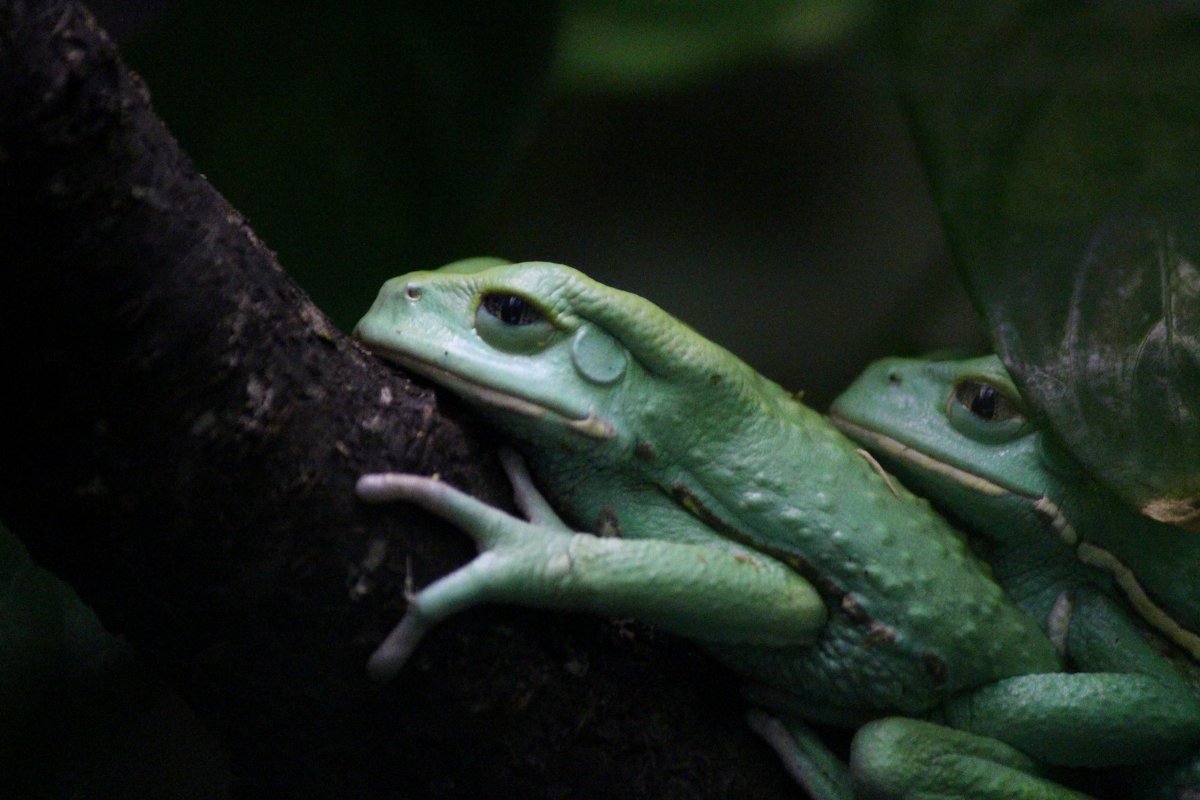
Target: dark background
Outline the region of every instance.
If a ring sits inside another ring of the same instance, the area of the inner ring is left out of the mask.
[[[568,263],[607,283],[647,296],[822,407],[874,357],[985,343],[950,266],[913,146],[870,38],[869,6],[817,2],[784,42],[737,39],[743,27],[767,27],[785,4],[741,4],[746,10],[689,34],[702,41],[732,41],[727,50],[708,56],[692,39],[682,43],[696,58],[654,70],[615,46],[623,36],[653,54],[679,43],[637,38],[632,22],[601,3],[558,6],[532,3],[276,4],[217,1],[149,4],[120,23],[126,59],[147,81],[157,110],[198,165],[279,255],[281,261],[339,326],[347,329],[369,305],[380,282],[393,275],[479,254]],[[598,21],[615,16],[625,27],[611,30]],[[668,14],[660,26],[681,28]]]

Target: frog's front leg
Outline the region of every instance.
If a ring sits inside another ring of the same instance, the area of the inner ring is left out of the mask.
[[[810,644],[827,620],[826,606],[814,588],[786,566],[759,553],[650,539],[617,539],[572,531],[558,519],[519,465],[508,457],[504,461],[518,501],[532,521],[520,520],[435,479],[399,473],[367,474],[358,483],[357,492],[365,502],[411,501],[459,526],[475,540],[482,551],[475,559],[420,591],[411,601],[406,615],[371,657],[368,667],[374,678],[387,679],[400,669],[426,631],[451,614],[482,603],[499,602],[637,618],[699,641],[727,644],[786,646]]]

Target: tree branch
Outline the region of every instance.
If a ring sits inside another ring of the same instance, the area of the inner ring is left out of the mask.
[[[271,796],[778,797],[794,793],[767,751],[742,729],[735,683],[687,646],[639,627],[513,610],[489,610],[467,615],[433,635],[396,682],[376,688],[365,677],[364,658],[402,612],[406,565],[423,584],[471,555],[467,539],[406,508],[365,508],[352,495],[356,475],[385,468],[434,473],[495,503],[508,495],[488,450],[464,416],[366,355],[331,325],[282,271],[242,219],[200,176],[150,109],[148,94],[89,15],[75,3],[0,1],[0,332],[8,345],[0,431],[0,516],[39,562],[70,582],[113,631],[127,636],[228,742],[245,794]]]

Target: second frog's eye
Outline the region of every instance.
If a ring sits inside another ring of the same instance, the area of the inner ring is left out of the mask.
[[[1014,401],[999,389],[992,384],[971,380],[965,380],[955,386],[953,399],[967,409],[974,415],[982,420],[999,422],[1022,416]]]
[[[545,320],[544,316],[528,301],[518,295],[498,293],[490,293],[484,295],[481,300],[481,308],[505,324],[517,326],[529,325]]]
[[[951,425],[961,433],[976,441],[997,444],[1012,440],[1029,432],[1030,427],[1017,401],[1009,393],[994,385],[983,381],[967,379],[956,384],[948,402],[947,414]]]

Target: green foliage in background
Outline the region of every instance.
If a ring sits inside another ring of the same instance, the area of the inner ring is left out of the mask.
[[[642,91],[691,80],[773,56],[792,58],[807,56],[838,45],[866,23],[874,8],[869,0],[727,0],[699,4],[691,0],[661,0],[652,3],[635,0],[576,0],[564,4],[554,76],[561,87],[570,90]]]
[[[1155,518],[1200,524],[1200,164],[1200,11],[1191,3],[951,3],[908,4],[892,25],[896,75],[915,127],[952,248],[973,297],[986,316],[999,351],[1031,405],[1093,474]]]

